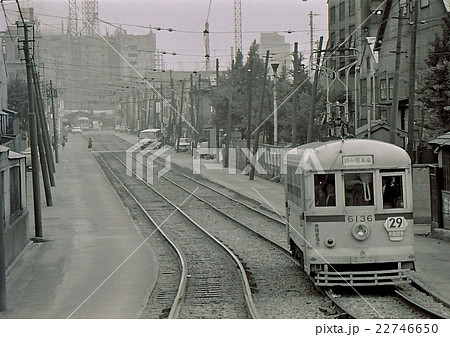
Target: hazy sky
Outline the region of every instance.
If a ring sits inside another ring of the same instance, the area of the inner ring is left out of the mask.
[[[212,64],[216,58],[220,58],[221,68],[229,67],[231,58],[231,47],[234,47],[234,0],[99,0],[99,18],[115,25],[120,25],[131,34],[146,34],[150,29],[141,27],[160,27],[164,29],[172,28],[174,32],[153,30],[156,34],[157,49],[172,53],[176,52],[178,56],[164,55],[166,69],[198,70],[203,66],[205,51],[203,32],[207,18],[208,8],[211,3],[208,21],[210,26],[210,47]],[[309,12],[313,11],[318,16],[314,16],[315,41],[322,35],[326,38],[327,8],[326,0],[242,0],[241,14],[243,39],[242,43],[244,55],[254,38],[259,42],[260,32],[278,32],[284,36],[289,43],[299,42],[299,48],[305,56],[309,55]],[[40,21],[42,31],[61,31],[62,23],[66,29],[69,6],[67,0],[20,0],[22,7],[34,7],[36,15]],[[17,10],[16,3],[4,0],[7,18],[11,22],[16,21]],[[107,30],[112,34],[116,28],[100,23],[100,33],[104,35]],[[4,31],[5,19],[3,14],[0,18],[0,29]],[[78,9],[81,15],[82,0],[77,0]],[[286,33],[289,29],[292,33]]]

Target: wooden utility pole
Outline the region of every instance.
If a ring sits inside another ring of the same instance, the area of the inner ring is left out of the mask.
[[[36,70],[36,64],[33,67],[33,73],[34,85],[36,94],[37,106],[36,114],[44,123],[44,128],[42,129],[45,149],[47,161],[49,162],[49,172],[54,173],[56,172],[55,165],[52,152],[50,135],[47,124],[46,119],[44,105],[44,101],[40,84],[38,74]],[[50,174],[51,185],[55,187],[53,174]]]
[[[182,129],[181,131],[182,123],[183,106],[184,102],[184,93],[185,81],[183,78],[182,83],[181,96],[180,105],[179,116],[178,120],[177,133],[176,151],[178,154],[179,150],[179,143],[181,135]]]
[[[0,312],[7,310],[7,298],[6,275],[6,250],[4,236],[4,226],[3,222],[4,214],[4,208],[2,203],[0,203]],[[4,193],[3,188],[3,184],[0,183],[0,194],[3,199]]]
[[[169,140],[172,140],[173,132],[173,127],[174,123],[176,125],[175,115],[174,112],[176,108],[176,104],[174,88],[174,84],[172,74],[172,70],[170,70],[170,75],[171,95],[171,107],[169,115],[169,137],[168,135]]]
[[[323,36],[321,36],[319,40],[317,59],[317,63],[316,68],[314,72],[314,76],[311,95],[311,107],[309,117],[307,133],[307,143],[311,143],[313,140],[314,124],[315,108],[316,102],[316,98],[318,82],[320,65],[323,40]]]
[[[50,79],[50,84],[51,104],[52,108],[53,124],[53,138],[54,144],[53,142],[54,147],[55,157],[56,163],[59,163],[59,151],[58,146],[59,142],[59,138],[58,133],[59,135],[57,124],[57,115],[55,107],[54,98],[58,97],[57,96],[57,90],[53,89],[52,82]]]
[[[42,133],[43,123],[39,113],[36,114],[37,127],[37,131],[38,145],[42,175],[44,186],[46,200],[47,206],[53,206],[51,189],[50,182],[49,178],[51,169],[50,164],[46,159],[46,155],[44,146],[44,142]],[[37,101],[37,95],[34,95],[36,111],[40,110],[39,109]]]
[[[292,97],[292,116],[291,120],[292,134],[292,147],[296,147],[297,133],[297,100],[298,96],[297,89],[299,82],[298,56],[298,42],[295,42],[294,47],[294,56],[293,54],[294,62],[294,83],[293,87],[294,93]]]
[[[251,57],[249,61],[248,80],[248,98],[247,119],[247,133],[246,146],[249,151],[251,150],[251,146],[252,124],[252,97],[253,89],[252,91],[253,79],[253,61]]]
[[[43,139],[45,151],[46,158],[48,165],[48,169],[50,181],[51,186],[55,186],[55,181],[54,177],[55,169],[55,165],[52,152],[50,136],[49,131],[47,127],[47,122],[45,116],[44,106],[42,92],[40,88],[38,77],[35,66],[33,68],[33,73],[35,90],[37,107],[36,112],[37,120],[40,120],[37,124],[38,128],[41,128]]]
[[[229,166],[229,158],[231,142],[232,122],[232,113],[230,107],[230,103],[228,98],[225,98],[225,110],[227,118],[226,130],[225,151],[223,159],[224,167],[224,168],[228,168]]]
[[[416,65],[416,41],[417,33],[418,11],[418,5],[416,0],[412,0],[411,3],[413,6],[413,10],[411,14],[412,19],[411,34],[411,44],[409,56],[409,82],[408,119],[408,136],[407,151],[413,163],[415,162],[414,153],[415,132],[414,128],[415,108],[415,87]]]
[[[190,106],[191,128],[190,126],[191,141],[193,141],[193,148],[197,148],[197,134],[195,128],[195,122],[194,101],[194,94],[195,90],[194,89],[193,74],[191,74],[190,77],[190,88],[189,92]]]
[[[397,40],[395,55],[395,69],[394,73],[393,94],[391,113],[390,141],[391,144],[396,144],[397,136],[397,127],[399,95],[399,88],[400,66],[401,49],[402,27],[402,12],[403,6],[401,6],[401,0],[398,0],[399,8],[398,18],[397,35]]]
[[[216,117],[215,130],[216,128],[215,137],[215,142],[216,142],[215,146],[217,150],[216,151],[216,160],[218,164],[220,161],[220,140],[219,131],[220,133],[219,126],[219,122],[217,118]],[[219,86],[219,59],[216,59],[216,85]]]
[[[35,230],[35,237],[43,237],[42,226],[42,219],[40,193],[38,148],[37,127],[36,115],[34,109],[33,86],[32,78],[33,66],[29,48],[28,29],[28,25],[23,18],[23,17],[19,6],[19,11],[21,15],[24,31],[24,35],[23,46],[26,64],[27,89],[28,93],[28,116],[29,130],[32,165],[32,174],[33,196],[34,208]]]
[[[255,136],[253,146],[253,163],[251,163],[251,170],[249,176],[249,180],[254,180],[256,161],[256,154],[258,149],[259,137],[262,127],[261,123],[262,117],[263,106],[264,100],[268,69],[269,59],[269,50],[267,50],[266,54],[265,67],[262,87],[260,100],[258,110],[257,119],[256,123],[257,127],[255,131]]]

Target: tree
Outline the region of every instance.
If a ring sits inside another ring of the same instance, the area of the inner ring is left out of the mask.
[[[450,83],[448,80],[450,77],[450,14],[443,21],[443,28],[442,35],[436,35],[434,41],[430,43],[431,46],[426,63],[428,67],[423,75],[422,84],[418,91],[419,100],[423,105],[424,109],[428,116],[428,121],[423,132],[427,135],[424,138],[428,139],[433,138],[441,134],[450,130]]]
[[[26,82],[21,79],[12,79],[8,84],[8,92],[7,96],[8,102],[8,109],[18,112],[19,116],[20,124],[20,128],[23,130],[27,130],[26,126],[27,126],[28,101],[27,86]]]

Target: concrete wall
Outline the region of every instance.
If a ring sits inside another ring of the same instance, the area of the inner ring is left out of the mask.
[[[5,230],[5,243],[6,267],[9,267],[14,260],[22,251],[28,243],[28,211],[25,211],[10,224]]]

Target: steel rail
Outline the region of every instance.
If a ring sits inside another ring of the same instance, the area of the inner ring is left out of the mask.
[[[155,227],[163,236],[170,245],[175,251],[179,259],[181,267],[181,276],[177,292],[170,311],[168,317],[170,319],[174,319],[178,317],[180,305],[182,299],[185,293],[188,276],[186,260],[183,253],[179,247],[168,237],[152,217],[145,209],[142,205],[136,198],[133,194],[123,183],[118,176],[114,173],[110,167],[102,157],[98,156],[101,159],[112,175],[138,206],[143,213]]]
[[[254,303],[251,293],[250,285],[244,267],[237,256],[227,247],[207,231],[188,215],[177,206],[158,191],[145,181],[139,177],[135,177],[139,180],[168,203],[187,219],[195,226],[203,232],[215,242],[230,255],[237,265],[240,271],[241,279],[243,283],[244,290],[244,294],[248,308],[249,313],[252,318],[256,319],[261,318],[259,314]],[[125,167],[127,166],[112,152],[111,153],[116,159],[119,162]],[[107,148],[104,144],[103,146]]]
[[[436,311],[421,304],[409,296],[399,289],[395,289],[395,292],[398,297],[405,303],[409,306],[421,312],[422,312],[431,318],[436,319],[450,319],[450,317],[447,316]]]

